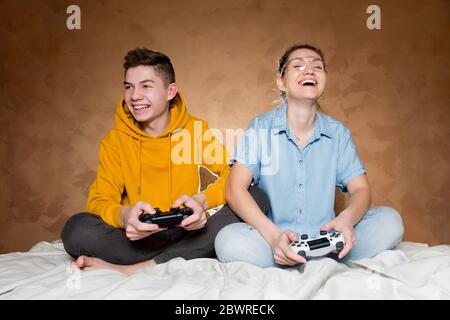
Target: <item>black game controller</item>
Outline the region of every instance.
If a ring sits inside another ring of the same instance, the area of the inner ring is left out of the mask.
[[[169,227],[173,227],[181,223],[182,220],[193,214],[193,210],[188,207],[183,208],[171,208],[169,212],[161,212],[159,208],[154,208],[156,212],[155,214],[151,214],[144,212],[139,216],[139,220],[145,223],[156,224],[162,228]]]

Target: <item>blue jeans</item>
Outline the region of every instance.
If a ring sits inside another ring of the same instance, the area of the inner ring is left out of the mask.
[[[398,245],[402,239],[404,231],[403,223],[399,213],[393,209],[388,207],[372,207],[354,227],[354,233],[356,238],[356,242],[349,253],[339,261],[346,263],[351,260],[355,260],[372,257],[384,250],[391,249]],[[215,248],[218,259],[222,262],[242,261],[265,268],[270,267],[284,267],[275,263],[271,247],[257,231],[244,222],[227,225],[217,235],[215,241]]]

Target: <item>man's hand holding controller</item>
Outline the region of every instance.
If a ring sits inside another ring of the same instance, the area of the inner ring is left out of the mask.
[[[172,207],[179,207],[182,205],[190,208],[193,210],[193,214],[188,217],[181,222],[180,226],[189,231],[200,229],[204,227],[207,221],[205,211],[207,209],[207,205],[206,196],[200,193],[195,195],[191,197],[184,195],[179,198],[173,203]]]
[[[127,238],[133,241],[139,240],[149,236],[154,233],[162,231],[168,228],[161,228],[155,224],[142,223],[139,219],[139,215],[143,212],[147,212],[153,214],[157,211],[149,204],[142,201],[138,201],[134,206],[123,206],[120,210],[120,218],[121,222],[124,227],[126,234]]]

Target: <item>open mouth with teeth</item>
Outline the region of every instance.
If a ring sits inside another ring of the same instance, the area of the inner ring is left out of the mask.
[[[140,105],[132,105],[133,109],[136,111],[142,111],[147,109],[150,108],[150,105],[146,104],[142,104]]]
[[[306,80],[302,80],[300,83],[301,86],[313,86],[313,87],[317,85],[317,82],[315,80],[309,79],[304,79]]]

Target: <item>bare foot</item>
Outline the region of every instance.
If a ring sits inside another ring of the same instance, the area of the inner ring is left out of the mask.
[[[99,269],[109,269],[118,271],[123,273],[129,276],[139,269],[156,265],[153,259],[148,261],[131,265],[124,265],[114,264],[110,263],[98,258],[89,257],[85,256],[79,256],[72,264],[82,270]]]
[[[128,275],[131,275],[134,271],[129,270],[129,266],[123,265],[119,265],[110,263],[98,258],[89,257],[85,256],[79,256],[73,263],[73,265],[81,269],[81,270],[102,269],[109,269],[119,271]]]

